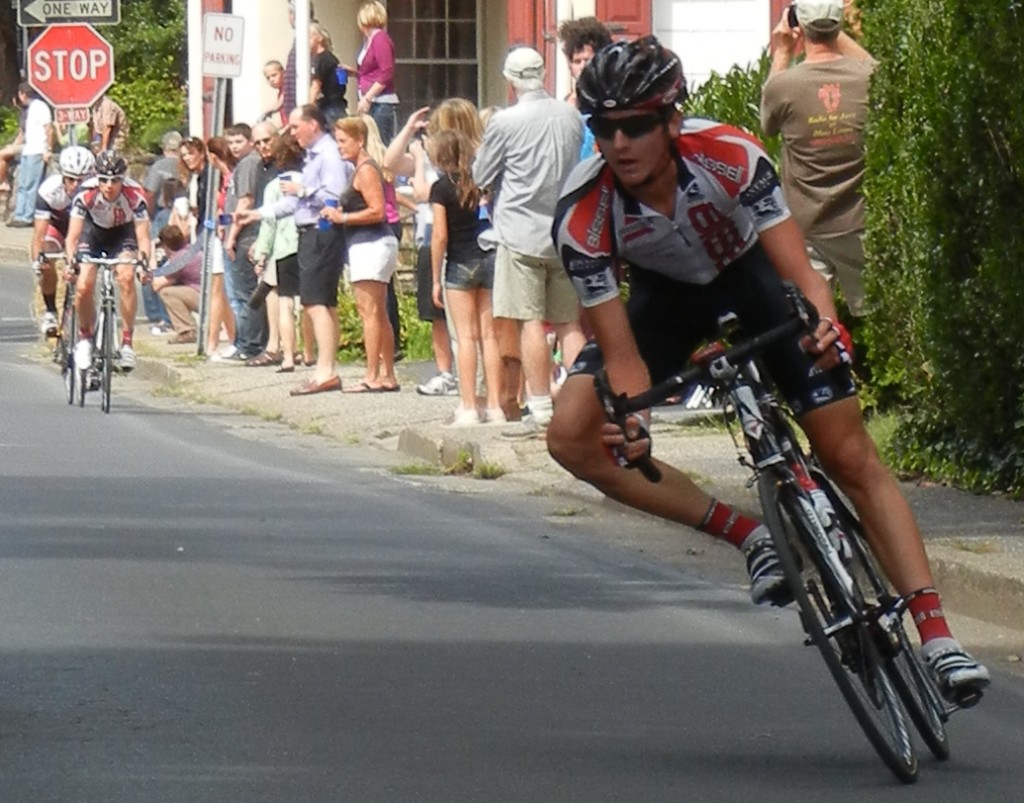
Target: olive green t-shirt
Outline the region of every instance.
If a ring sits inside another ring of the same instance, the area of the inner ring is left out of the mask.
[[[871,74],[877,63],[872,59],[861,60],[845,56],[832,61],[799,64],[769,77],[762,91],[761,126],[768,136],[781,133],[783,144],[781,177],[785,198],[797,223],[805,234],[818,236],[837,235],[864,229],[864,202],[861,190],[864,172],[864,142],[868,105],[868,89]]]

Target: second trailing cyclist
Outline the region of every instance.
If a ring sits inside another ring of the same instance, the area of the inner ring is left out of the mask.
[[[126,177],[127,163],[116,151],[105,150],[96,157],[96,175],[84,182],[73,202],[65,247],[69,266],[76,258],[81,266],[76,286],[76,307],[80,328],[74,356],[76,366],[89,366],[92,361],[92,337],[96,314],[94,296],[96,265],[89,262],[90,257],[116,257],[125,260],[115,268],[120,292],[120,310],[123,328],[119,356],[120,369],[127,371],[135,367],[135,355],[132,342],[137,305],[135,281],[135,264],[138,259],[144,263],[150,250],[149,220],[143,186]]]
[[[586,309],[596,339],[583,350],[560,393],[548,431],[548,450],[566,469],[618,501],[724,539],[746,553],[754,601],[784,604],[791,598],[771,537],[763,524],[710,497],[681,472],[657,460],[663,479],[654,485],[628,466],[649,453],[648,412],[628,419],[628,439],[618,426],[608,423],[595,392],[593,375],[603,364],[614,392],[637,395],[681,368],[687,354],[704,339],[716,336],[718,316],[734,311],[750,336],[782,324],[789,310],[782,279],[794,282],[823,315],[814,335],[766,350],[765,362],[825,468],[855,505],[874,551],[898,592],[905,597],[921,637],[923,655],[949,700],[975,703],[989,680],[988,672],[961,647],[949,630],[914,516],[865,429],[850,372],[853,345],[837,318],[830,291],[808,262],[804,241],[785,204],[773,165],[757,140],[734,127],[706,120],[684,120],[679,108],[687,95],[680,61],[653,37],[603,47],[586,67],[577,84],[578,103],[596,137],[601,154],[581,163],[566,180],[555,218],[554,233],[559,254]],[[617,272],[622,262],[630,264],[629,306],[621,300]]]
[[[59,173],[44,179],[37,192],[31,253],[34,268],[39,276],[39,284],[45,307],[41,328],[44,336],[54,336],[58,325],[56,304],[57,274],[54,262],[43,255],[64,253],[72,201],[82,182],[94,170],[95,160],[90,150],[80,146],[72,146],[64,149],[59,156]],[[70,338],[75,333],[67,333]]]

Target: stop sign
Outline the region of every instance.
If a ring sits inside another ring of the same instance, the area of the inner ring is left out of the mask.
[[[89,107],[114,83],[113,48],[92,26],[85,24],[50,25],[28,47],[28,81],[41,97],[55,107]]]

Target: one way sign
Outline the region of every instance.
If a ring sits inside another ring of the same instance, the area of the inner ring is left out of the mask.
[[[115,24],[120,23],[120,0],[18,0],[18,24],[23,27],[44,26],[63,23],[79,23],[96,25]]]

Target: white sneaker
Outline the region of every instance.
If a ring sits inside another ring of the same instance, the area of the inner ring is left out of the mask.
[[[48,311],[44,313],[44,314],[41,320],[40,327],[41,333],[46,337],[52,337],[56,335],[58,326],[58,321],[55,313]]]
[[[500,406],[495,408],[486,408],[484,415],[485,423],[489,425],[501,425],[507,423],[507,418]]]
[[[119,355],[119,366],[122,371],[132,371],[136,366],[136,356],[131,344],[122,344]]]
[[[436,375],[426,382],[415,386],[418,394],[428,396],[453,396],[458,395],[458,382],[452,374],[447,372],[441,372]]]
[[[239,353],[238,349],[233,344],[227,345],[227,347],[215,352],[209,356],[209,362],[237,362],[237,357]]]
[[[455,410],[452,419],[442,424],[442,428],[458,428],[478,426],[482,423],[479,412],[475,409],[467,409],[460,407]]]
[[[90,338],[82,338],[76,344],[74,350],[74,365],[79,370],[86,370],[92,367],[92,343]]]
[[[550,417],[543,421],[540,420],[532,414],[527,414],[520,421],[508,428],[503,430],[500,434],[503,439],[510,440],[526,440],[546,437],[546,427],[550,420]]]

